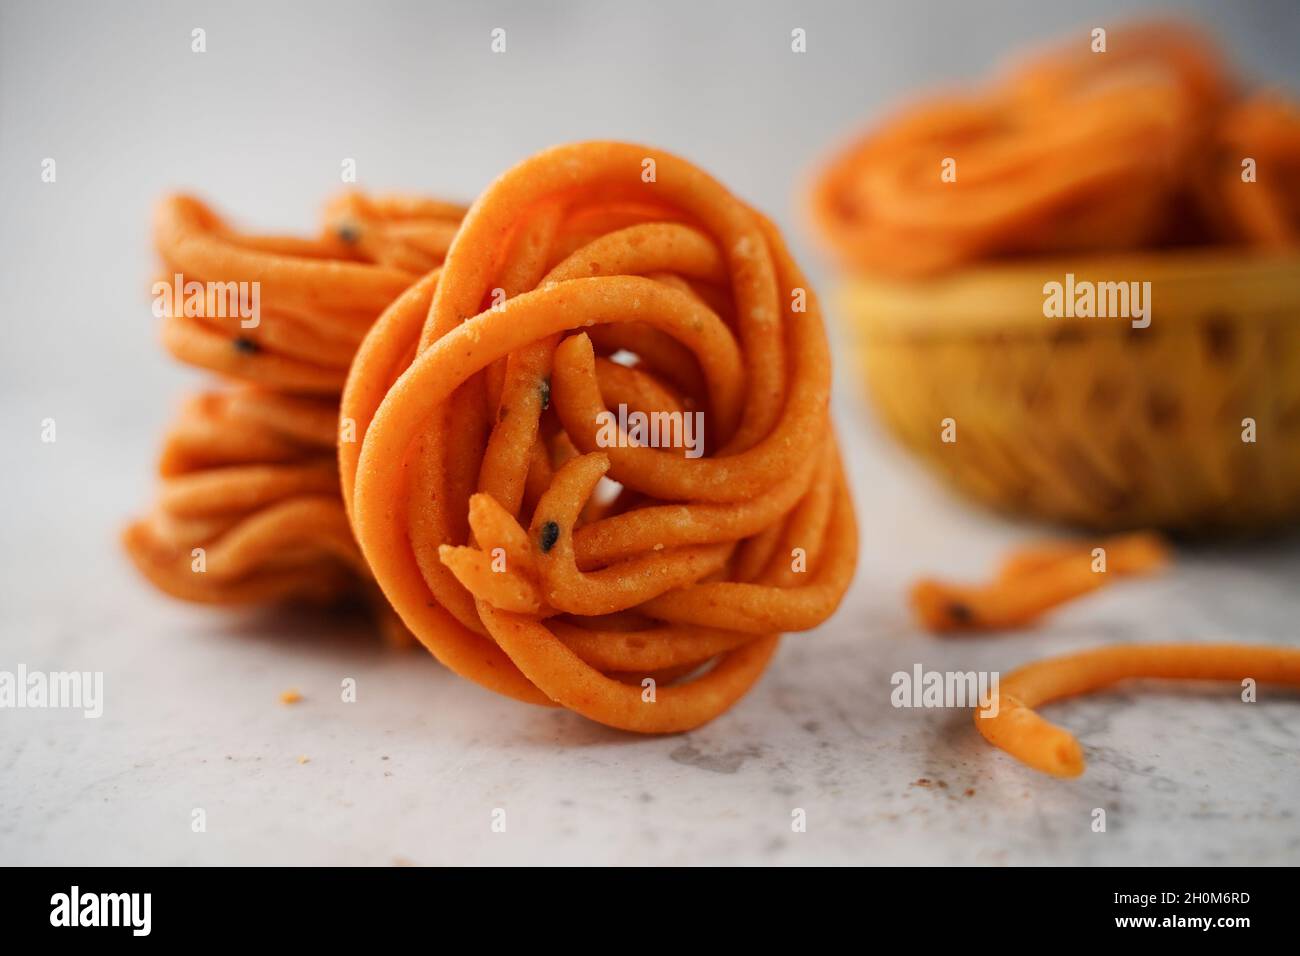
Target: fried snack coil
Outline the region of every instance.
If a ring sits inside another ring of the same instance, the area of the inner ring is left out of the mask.
[[[835,610],[856,567],[857,527],[828,416],[830,358],[818,304],[773,226],[693,165],[661,151],[622,143],[592,142],[547,149],[499,177],[470,209],[439,273],[428,274],[400,297],[375,324],[354,360],[340,410],[362,441],[339,443],[343,496],[362,551],[391,604],[418,639],[454,672],[521,701],[561,705],[612,727],[651,734],[689,730],[722,713],[753,685],[772,656],[779,631],[814,628]],[[704,421],[703,454],[603,440],[598,417],[621,405],[646,414],[700,412]],[[613,497],[596,494],[605,478],[617,484]],[[803,553],[807,566],[792,567],[791,553]]]
[[[198,394],[186,401],[166,437],[159,462],[160,488],[152,513],[127,527],[122,544],[142,574],[163,592],[190,602],[227,605],[293,600],[330,603],[358,593],[374,603],[384,634],[394,644],[410,643],[410,639],[378,593],[353,538],[341,500],[334,447],[337,415],[333,401],[281,395],[249,385]]]
[[[1197,33],[1169,23],[1154,23],[1110,31],[1108,52],[1097,54],[1077,45],[1037,55],[985,90],[933,98],[890,119],[838,155],[816,181],[811,208],[821,236],[845,264],[872,272],[906,278],[933,275],[977,260],[1006,255],[1131,248],[1163,241],[1169,228],[1171,205],[1190,184],[1191,154],[1232,91],[1231,79],[1211,45]]]
[[[1300,244],[1300,104],[1275,91],[1255,94],[1228,109],[1216,131],[1213,150],[1208,168],[1203,199],[1216,218],[1223,233],[1232,239],[1268,249],[1287,248]],[[1255,167],[1253,181],[1243,180],[1243,161],[1253,159]]]
[[[461,205],[424,197],[392,194],[371,197],[358,191],[347,191],[331,201],[324,212],[326,236],[337,239],[365,261],[411,274],[421,275],[440,265],[444,258],[466,209]]]
[[[995,716],[985,716],[979,708],[974,713],[975,726],[988,741],[1033,768],[1055,776],[1075,777],[1085,770],[1081,746],[1071,733],[1044,720],[1033,709],[1054,700],[1089,693],[1126,679],[1145,678],[1196,680],[1239,681],[1249,678],[1261,683],[1300,688],[1300,649],[1255,645],[1160,644],[1107,646],[1067,656],[1044,659],[1019,668],[1002,679],[998,693],[998,708]]]
[[[125,530],[124,545],[140,569],[159,589],[182,599],[207,603],[239,603],[288,598],[332,599],[338,592],[354,589],[356,576],[366,571],[343,514],[332,450],[335,414],[332,403],[317,399],[284,396],[246,386],[199,394],[186,401],[165,439],[159,462],[161,485],[154,511]],[[204,550],[202,573],[193,569],[196,547]]]
[[[186,283],[258,284],[258,315],[253,319],[216,306],[187,311],[175,296],[163,319],[163,344],[177,359],[236,378],[295,394],[338,395],[354,352],[377,315],[422,273],[437,265],[463,210],[454,205],[410,197],[367,198],[354,193],[343,196],[328,208],[326,234],[317,239],[241,234],[230,228],[212,209],[193,197],[178,194],[165,198],[156,209],[153,237],[164,266],[163,285],[173,284],[177,275]]]

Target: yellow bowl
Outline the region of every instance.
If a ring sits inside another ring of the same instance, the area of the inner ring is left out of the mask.
[[[1222,249],[1136,253],[1079,260],[1037,260],[982,267],[925,283],[900,283],[857,277],[845,286],[841,313],[849,323],[871,400],[887,426],[908,447],[966,493],[1000,509],[1099,530],[1146,527],[1188,532],[1257,531],[1300,518],[1300,254],[1268,255]],[[1071,273],[1076,292],[1088,283],[1149,281],[1150,325],[1139,329],[1129,317],[1047,317],[1047,282],[1065,283]]]

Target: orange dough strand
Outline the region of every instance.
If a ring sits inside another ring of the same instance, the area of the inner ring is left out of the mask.
[[[352,535],[342,503],[334,447],[336,413],[332,402],[323,399],[283,396],[250,385],[197,395],[186,402],[166,438],[159,464],[161,487],[153,512],[129,525],[123,535],[123,546],[143,575],[160,590],[182,600],[220,605],[297,601],[330,603],[359,594],[372,603],[387,641],[403,647],[412,640],[380,595]]]
[[[178,359],[230,377],[293,393],[338,395],[357,347],[378,314],[418,277],[439,265],[464,210],[451,204],[413,197],[370,198],[351,192],[332,202],[326,212],[326,233],[318,239],[250,235],[233,231],[212,209],[193,197],[176,194],[161,201],[155,214],[154,238],[164,269],[157,281],[172,288],[178,274],[183,284],[200,283],[205,294],[210,285],[245,283],[243,305],[251,311],[253,284],[257,283],[257,316],[239,314],[229,293],[219,292],[226,302],[199,307],[189,292],[173,299],[163,318],[162,336],[165,347]]]
[[[1085,770],[1081,746],[1071,733],[1044,720],[1034,709],[1050,701],[1093,692],[1125,679],[1138,678],[1233,681],[1252,680],[1300,689],[1300,649],[1252,645],[1158,644],[1109,646],[1062,657],[1041,660],[1015,670],[1000,681],[997,714],[987,718],[978,707],[973,714],[976,727],[987,740],[1033,768],[1059,777],[1075,777]]]
[[[344,502],[362,550],[386,596],[416,638],[455,673],[522,701],[563,706],[610,726],[645,733],[677,732],[701,725],[729,708],[762,675],[782,629],[813,629],[833,613],[852,577],[858,551],[855,520],[829,420],[830,357],[818,303],[773,226],[700,170],[665,152],[622,143],[592,142],[548,149],[502,175],[469,210],[440,270],[408,289],[377,321],[356,355],[343,395],[342,415],[356,423],[361,442],[338,446]],[[617,427],[619,406],[665,423],[669,442],[637,445]]]
[[[436,273],[465,210],[454,204],[413,196],[369,196],[351,191],[328,204],[323,234],[313,238],[238,233],[198,199],[176,194],[159,203],[155,217],[155,242],[163,263],[155,300],[164,304],[163,340],[179,359],[251,384],[203,394],[187,401],[168,434],[159,465],[163,485],[153,513],[126,529],[123,544],[139,568],[160,589],[186,600],[222,604],[294,600],[332,601],[361,591],[373,602],[382,631],[393,644],[410,644],[410,635],[383,599],[352,536],[341,498],[335,444],[350,441],[350,428],[339,420],[337,398],[358,345],[383,309],[422,275]]]
[[[909,597],[915,615],[924,628],[939,633],[996,630],[1028,626],[1053,608],[1111,583],[1117,577],[1154,573],[1168,565],[1168,549],[1158,535],[1139,533],[1111,538],[1094,544],[1063,542],[1038,545],[1017,551],[1004,562],[995,581],[983,586],[956,585],[932,579],[922,579],[912,586]],[[1104,549],[1105,571],[1100,570],[1100,558],[1093,555],[1095,546]]]

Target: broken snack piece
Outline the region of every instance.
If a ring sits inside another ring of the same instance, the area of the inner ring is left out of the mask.
[[[1141,678],[1256,682],[1300,688],[1300,649],[1277,646],[1187,643],[1107,646],[1066,656],[1044,659],[1019,668],[1001,679],[996,709],[974,711],[975,726],[988,741],[1031,767],[1054,776],[1075,777],[1085,770],[1081,745],[1072,734],[1040,717],[1034,709],[1048,702],[1098,690],[1125,679]]]
[[[1168,549],[1159,535],[1143,532],[1109,538],[1095,543],[1051,542],[1034,545],[1016,551],[1003,562],[995,581],[985,585],[959,585],[928,578],[917,581],[910,590],[910,604],[919,622],[928,630],[939,633],[999,630],[1028,626],[1055,607],[1107,585],[1119,577],[1156,573],[1168,564]]]

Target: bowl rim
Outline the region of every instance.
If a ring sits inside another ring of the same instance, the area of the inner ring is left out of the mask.
[[[873,336],[898,334],[913,337],[919,334],[976,335],[1014,330],[1046,335],[1067,326],[1077,330],[1123,334],[1149,331],[1163,325],[1188,327],[1199,319],[1214,317],[1230,321],[1285,315],[1294,321],[1300,305],[1300,250],[1264,250],[1236,247],[1190,247],[1174,249],[1047,257],[989,262],[940,276],[919,280],[898,280],[858,273],[842,279],[837,312],[856,330]],[[1135,327],[1124,317],[1048,317],[1044,310],[1047,282],[1066,283],[1068,274],[1076,282],[1150,282],[1150,326]]]

